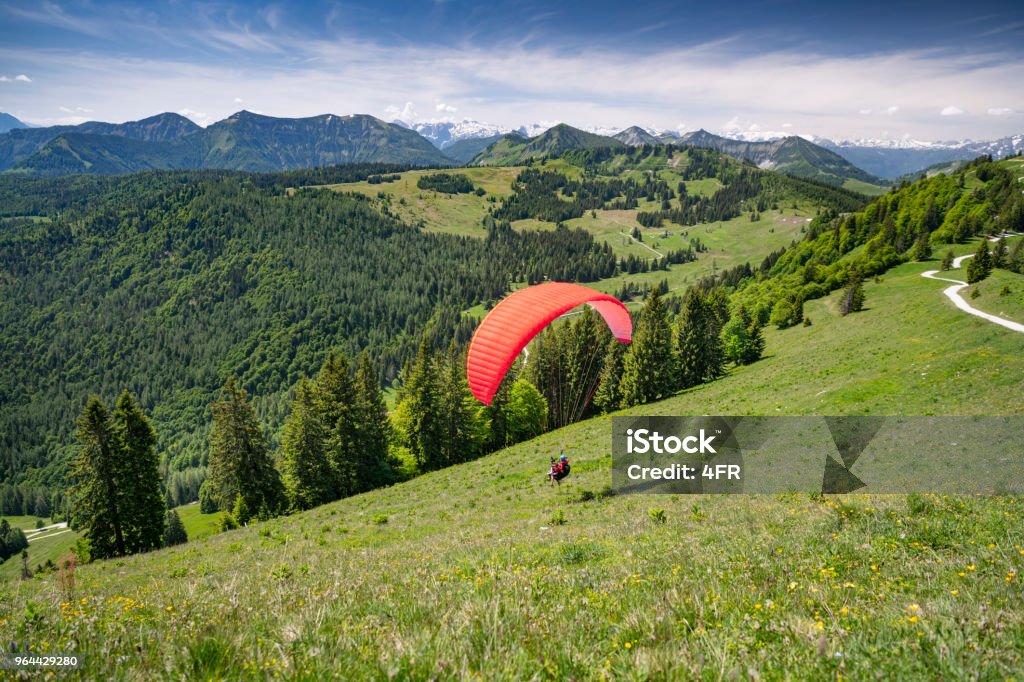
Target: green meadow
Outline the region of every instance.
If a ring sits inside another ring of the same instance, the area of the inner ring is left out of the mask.
[[[973,307],[988,313],[1010,320],[1024,323],[1024,278],[1011,272],[997,269],[988,278],[959,292]],[[958,278],[957,273],[964,279],[963,267],[959,270],[951,271],[947,275],[954,279]],[[973,296],[977,291],[977,297]]]

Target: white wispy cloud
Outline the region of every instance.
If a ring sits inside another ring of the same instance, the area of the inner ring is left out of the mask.
[[[435,111],[439,113],[457,113],[457,108],[442,102],[435,105]]]
[[[20,82],[31,83],[33,80],[24,74],[18,74],[13,80]]]
[[[197,111],[187,108],[182,108],[175,113],[190,119],[199,125],[204,127],[214,122],[208,113]]]
[[[412,101],[407,101],[402,108],[395,105],[389,105],[383,110],[390,120],[398,120],[407,123],[415,122],[418,118],[416,110]]]
[[[941,116],[958,116],[964,114],[965,112],[964,110],[954,105],[948,105],[939,112]]]
[[[383,45],[350,36],[329,40],[289,35],[285,29],[271,34],[238,23],[191,33],[187,39],[216,52],[231,52],[231,59],[189,60],[131,59],[52,49],[33,51],[34,99],[19,99],[21,109],[43,112],[53,100],[78,101],[114,120],[143,117],[157,110],[178,110],[182,101],[197,103],[213,120],[231,114],[232,101],[223,97],[226,88],[257,94],[251,103],[274,116],[304,116],[326,113],[377,113],[389,120],[417,121],[416,103],[427,103],[440,115],[457,100],[460,115],[511,127],[552,118],[580,126],[627,126],[643,121],[667,130],[683,118],[695,127],[713,127],[732,116],[766,130],[780,130],[784,121],[800,132],[829,136],[877,136],[882,129],[923,139],[996,136],[1012,132],[1014,116],[987,113],[995,100],[1010,111],[1024,111],[1024,90],[1011,87],[1024,80],[1024,63],[1003,55],[911,51],[861,56],[814,55],[804,51],[773,51],[757,54],[738,50],[732,38],[683,49],[665,49],[644,54],[618,53],[606,46],[565,51],[526,42],[480,47],[460,43],[451,46]],[[0,47],[0,60],[23,61],[27,55]]]
[[[1014,110],[1010,108],[1006,107],[995,107],[987,109],[987,114],[991,116],[1008,116],[1013,114]]]

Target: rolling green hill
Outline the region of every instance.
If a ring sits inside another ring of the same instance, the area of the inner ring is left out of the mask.
[[[121,136],[71,132],[65,132],[51,140],[9,172],[43,176],[59,176],[83,173],[106,174],[119,174],[158,169],[173,169],[194,168],[198,166],[197,150],[192,145],[149,141]]]
[[[205,129],[201,143],[204,151],[202,167],[262,171],[366,162],[403,163],[422,165],[447,165],[451,162],[426,139],[413,131],[366,115],[342,116],[328,115],[299,119],[282,119],[258,115],[242,111]]]
[[[565,124],[559,124],[533,138],[525,138],[517,134],[506,135],[472,159],[473,165],[520,165],[529,160],[558,156],[570,150],[582,150],[600,148],[625,148],[625,144],[617,139],[586,132]]]

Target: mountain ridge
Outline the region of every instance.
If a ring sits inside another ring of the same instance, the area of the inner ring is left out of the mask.
[[[0,135],[0,170],[37,175],[63,175],[75,173],[121,173],[155,169],[218,169],[260,171],[275,171],[349,163],[380,162],[436,166],[450,165],[450,160],[418,133],[364,114],[341,115],[329,114],[293,119],[270,117],[242,110],[205,128],[178,114],[167,113],[119,124],[92,122],[71,126],[13,130]]]
[[[29,128],[31,127],[10,114],[4,112],[0,112],[0,133],[3,133],[13,129],[18,129]]]
[[[534,159],[557,155],[573,149],[587,149],[603,147],[624,148],[626,144],[619,140],[587,132],[581,129],[563,123],[554,126],[538,136],[529,138],[513,133],[504,136],[472,159],[472,165],[513,165]]]

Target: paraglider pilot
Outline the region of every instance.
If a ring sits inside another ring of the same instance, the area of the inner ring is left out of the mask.
[[[560,481],[568,476],[570,472],[570,464],[566,455],[563,452],[556,461],[554,458],[550,458],[551,468],[548,474],[548,478],[549,484],[552,480],[560,485]]]

